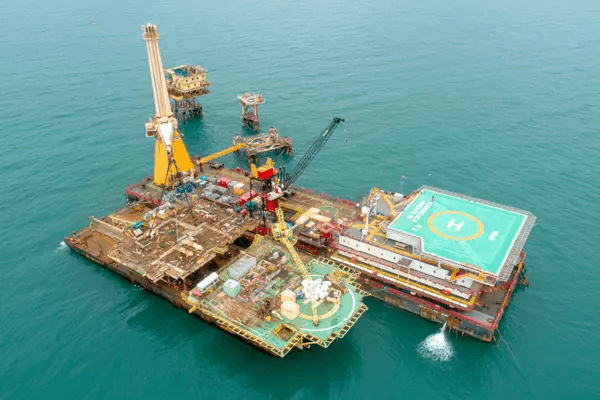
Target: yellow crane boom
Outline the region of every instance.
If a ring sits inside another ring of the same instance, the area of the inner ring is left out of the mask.
[[[209,162],[210,161],[223,156],[239,150],[246,147],[248,145],[245,143],[240,143],[231,147],[230,147],[218,152],[202,158],[199,161],[200,164],[204,164]]]
[[[144,24],[142,28],[142,38],[146,41],[151,79],[155,106],[155,117],[146,124],[146,135],[155,138],[154,183],[158,186],[169,186],[180,173],[193,173],[194,166],[183,142],[181,133],[177,129],[177,121],[172,112],[170,104],[158,42],[159,36],[156,26],[151,24]]]
[[[284,220],[283,210],[280,208],[276,208],[277,221],[271,227],[274,238],[282,243],[287,248],[295,263],[305,277],[306,279],[313,280],[312,279],[306,267],[294,248],[294,244],[297,240],[293,235],[292,231]],[[319,324],[319,319],[317,311],[317,302],[313,299],[311,302],[313,318],[313,322],[315,326]]]

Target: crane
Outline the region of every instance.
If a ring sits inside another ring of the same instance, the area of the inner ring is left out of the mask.
[[[200,164],[204,164],[215,159],[239,150],[244,148],[248,145],[245,143],[239,143],[218,152],[205,157],[199,159],[198,162]]]
[[[370,216],[375,210],[378,202],[380,198],[380,196],[377,192],[373,197],[370,203],[365,207],[367,211],[366,210],[365,226],[362,230],[361,233],[361,239],[365,239],[366,236],[368,236],[369,230],[369,222]]]
[[[146,123],[146,136],[155,138],[154,184],[163,188],[172,185],[174,177],[181,177],[182,173],[193,173],[194,165],[183,142],[181,133],[177,131],[177,121],[171,109],[158,43],[159,36],[156,26],[149,23],[142,26],[143,33],[142,38],[146,41],[155,107],[155,117]]]
[[[285,173],[285,168],[281,168],[279,175],[280,185],[285,193],[289,193],[290,189],[293,184],[308,166],[329,139],[338,125],[345,120],[341,118],[335,117],[329,125],[325,129],[325,130],[318,135],[302,158],[295,167],[291,174]]]
[[[277,221],[270,227],[274,238],[283,244],[287,249],[295,263],[306,279],[311,280],[312,279],[306,267],[294,248],[297,238],[293,234],[291,229],[284,220],[283,212],[281,208],[276,208]],[[313,323],[316,327],[319,323],[319,319],[317,311],[317,304],[316,299],[312,298],[311,301]]]

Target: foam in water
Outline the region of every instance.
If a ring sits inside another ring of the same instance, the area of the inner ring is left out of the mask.
[[[61,241],[57,249],[55,250],[58,252],[64,252],[68,250],[68,248],[67,244],[63,241]]]
[[[428,336],[424,341],[419,344],[418,351],[421,356],[428,359],[439,362],[449,362],[454,356],[454,350],[451,343],[447,340],[445,329],[447,324],[444,324],[439,332]]]

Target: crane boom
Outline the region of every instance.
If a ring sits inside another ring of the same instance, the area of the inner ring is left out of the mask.
[[[335,129],[344,119],[335,117],[329,125],[325,129],[325,130],[318,135],[302,158],[295,167],[291,174],[287,174],[284,170],[280,179],[285,188],[293,184],[308,166],[332,135]]]
[[[156,26],[151,24],[142,25],[143,38],[146,42],[149,61],[149,66],[153,90],[155,106],[155,117],[161,119],[166,119],[173,116],[170,104],[163,68],[162,61],[158,44],[159,35]]]
[[[158,186],[165,187],[173,184],[176,177],[183,173],[193,174],[194,167],[181,136],[177,129],[177,121],[171,110],[158,43],[159,36],[156,26],[151,24],[144,24],[142,28],[142,38],[146,41],[151,79],[155,106],[155,115],[153,119],[146,123],[146,136],[155,137],[154,183]]]
[[[299,256],[294,248],[295,238],[292,231],[285,221],[284,218],[283,211],[280,207],[276,209],[277,220],[271,228],[274,238],[284,244],[294,261],[294,262],[306,279],[312,280],[312,279],[304,263]],[[315,326],[319,324],[319,319],[317,309],[317,302],[313,299],[311,303],[313,318],[313,322]]]
[[[213,154],[207,156],[202,158],[197,162],[200,164],[204,164],[210,161],[223,156],[247,147],[247,143],[240,143]]]

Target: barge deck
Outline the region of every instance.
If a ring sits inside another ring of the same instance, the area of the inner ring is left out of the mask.
[[[104,218],[90,217],[90,225],[64,239],[68,246],[85,257],[117,273],[130,281],[226,331],[271,355],[283,357],[294,348],[308,348],[312,345],[327,347],[336,339],[342,339],[367,309],[362,300],[367,295],[356,282],[358,273],[323,259],[316,259],[307,255],[301,256],[312,279],[340,284],[344,290],[329,299],[322,298],[316,308],[319,318],[318,326],[313,325],[310,303],[301,300],[303,276],[286,248],[271,239],[256,235],[250,247],[243,244],[242,236],[258,227],[259,219],[237,214],[221,204],[194,196],[190,198],[191,206],[185,200],[186,196],[171,197],[172,202],[163,202],[159,208],[149,201],[133,203]],[[243,257],[254,260],[251,266],[234,277],[230,270]],[[211,277],[216,277],[207,288],[204,283]],[[239,292],[229,290],[230,283],[238,287]],[[327,294],[336,293],[332,287]]]
[[[298,187],[292,196],[280,198],[279,203],[298,238],[297,247],[310,255],[330,260],[360,274],[359,282],[373,296],[397,308],[405,310],[437,323],[447,323],[448,328],[484,341],[492,341],[518,282],[525,282],[525,253],[522,248],[535,221],[531,213],[427,187],[419,189],[406,197],[374,188],[363,204]],[[249,189],[250,181],[248,170],[220,168],[202,171],[207,182],[216,182],[222,178],[243,184]],[[156,202],[160,193],[159,188],[151,185],[133,184],[126,189],[131,200],[146,199]],[[377,195],[373,208],[375,216],[369,220],[368,235],[363,237],[365,217],[361,209]],[[236,196],[231,197],[229,207],[235,207],[239,204]],[[244,236],[251,239],[256,235],[248,230]],[[275,217],[268,212],[266,220],[273,221]],[[452,230],[458,232],[456,237],[449,236]],[[433,197],[433,203],[423,210]],[[419,220],[413,221],[421,210]],[[392,258],[381,257],[381,252]],[[204,188],[201,193],[210,195]]]

